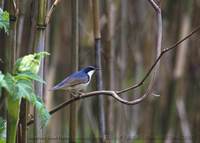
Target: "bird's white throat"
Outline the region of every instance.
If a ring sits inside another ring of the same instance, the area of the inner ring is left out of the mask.
[[[88,72],[88,73],[90,80],[93,74],[94,74],[95,70],[92,70]]]

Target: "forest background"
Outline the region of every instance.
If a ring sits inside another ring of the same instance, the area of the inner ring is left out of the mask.
[[[157,32],[160,26],[157,22],[157,13],[148,0],[54,0],[43,0],[39,1],[35,0],[0,0],[0,7],[10,13],[10,26],[8,34],[2,30],[0,33],[0,70],[4,72],[12,68],[16,59],[25,55],[41,51],[46,51],[50,53],[42,63],[43,73],[39,73],[42,78],[46,81],[45,85],[41,86],[42,91],[39,92],[46,106],[49,111],[58,105],[71,98],[62,91],[53,92],[49,91],[53,85],[59,82],[72,72],[90,65],[95,65],[99,66],[97,61],[100,60],[101,71],[100,78],[102,85],[99,86],[98,77],[94,77],[87,91],[100,90],[114,90],[118,91],[140,82],[149,70],[156,59],[156,52]],[[63,142],[70,141],[91,143],[100,141],[119,142],[165,142],[167,143],[180,141],[185,143],[200,142],[200,99],[199,95],[200,87],[200,64],[199,33],[195,33],[194,35],[179,45],[162,56],[158,75],[152,90],[152,94],[159,95],[159,97],[150,95],[137,105],[129,105],[123,104],[111,97],[107,96],[95,96],[81,99],[55,112],[51,117],[46,128],[41,128],[38,122],[26,126],[22,132],[18,131],[18,143],[22,137],[23,142]],[[161,0],[156,2],[159,6],[162,13],[162,49],[169,47],[188,34],[194,29],[200,25],[200,0]],[[132,100],[139,98],[145,93],[151,79],[147,78],[144,83],[136,89],[120,94],[123,99]],[[28,123],[34,115],[34,108],[24,101],[21,108],[24,112],[19,122]],[[6,113],[5,96],[1,95],[0,110],[1,117],[6,118]],[[101,44],[99,53],[97,44]],[[100,20],[95,22],[95,18]],[[97,17],[93,16],[97,13]]]

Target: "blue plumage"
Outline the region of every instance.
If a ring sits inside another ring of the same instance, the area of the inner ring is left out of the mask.
[[[62,81],[53,87],[52,90],[57,90],[61,89],[65,90],[69,90],[73,89],[80,90],[84,89],[89,83],[94,72],[95,72],[95,68],[91,66],[84,68],[81,70],[74,73],[73,73],[67,77]]]

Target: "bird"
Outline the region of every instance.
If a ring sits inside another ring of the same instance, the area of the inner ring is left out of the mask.
[[[93,66],[89,66],[87,67],[86,67],[76,72],[75,72],[68,76],[63,80],[54,86],[51,90],[53,91],[57,90],[61,90],[70,91],[74,93],[80,93],[82,91],[86,90],[86,89],[89,84],[91,80],[93,75],[98,68],[97,68]]]

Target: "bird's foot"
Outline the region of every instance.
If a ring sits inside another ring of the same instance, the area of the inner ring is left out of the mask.
[[[71,94],[74,98],[76,98],[80,97],[83,93],[83,92],[75,90],[73,90],[72,89]]]

